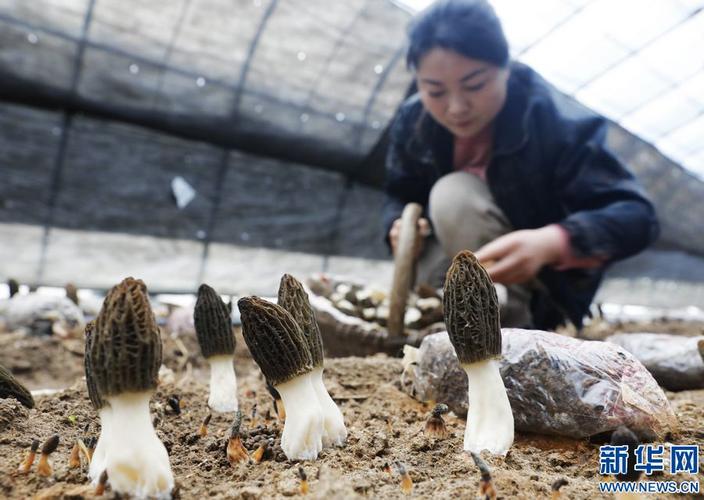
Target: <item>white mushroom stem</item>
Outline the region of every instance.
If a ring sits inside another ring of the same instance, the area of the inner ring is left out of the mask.
[[[468,377],[469,406],[464,441],[464,450],[476,453],[486,450],[493,454],[505,455],[513,443],[514,435],[514,419],[504,384],[501,378],[498,363],[494,360],[487,360],[474,363],[461,365]]]
[[[323,447],[344,445],[347,435],[347,431],[342,413],[330,396],[323,382],[323,366],[313,368],[311,378],[316,395],[321,408],[323,420]]]
[[[127,393],[108,398],[112,410],[111,421],[120,425],[111,425],[107,443],[106,470],[113,492],[124,494],[138,498],[169,498],[174,485],[174,480],[169,461],[169,457],[165,447],[158,437],[152,424],[149,409],[149,402],[152,392]]]
[[[233,355],[219,355],[208,358],[210,366],[210,392],[208,402],[209,407],[216,412],[235,412],[238,408],[236,375],[234,370],[233,359]]]
[[[275,386],[283,401],[286,412],[286,418],[281,439],[281,446],[288,460],[315,460],[322,449],[323,425],[322,412],[312,380],[312,371]]]
[[[112,412],[110,406],[106,405],[97,411],[100,419],[101,427],[100,434],[93,452],[89,468],[89,477],[93,485],[97,486],[101,474],[106,466],[106,460],[107,456],[106,451],[109,446],[108,441],[108,437],[110,433],[111,418]]]

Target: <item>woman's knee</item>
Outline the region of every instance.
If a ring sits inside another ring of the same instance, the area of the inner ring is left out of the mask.
[[[444,176],[437,181],[431,190],[429,200],[429,213],[434,225],[443,224],[445,220],[452,225],[475,214],[481,216],[489,211],[494,203],[490,193],[484,181],[473,175],[465,172],[454,172]]]

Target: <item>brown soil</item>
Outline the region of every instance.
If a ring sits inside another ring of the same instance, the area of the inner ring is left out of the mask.
[[[346,448],[325,450],[315,462],[294,463],[286,461],[276,444],[272,455],[260,464],[229,465],[224,449],[232,418],[228,415],[214,414],[206,438],[194,437],[202,419],[207,415],[207,377],[194,339],[183,335],[181,345],[165,336],[165,363],[175,371],[175,381],[161,385],[152,399],[152,412],[157,420],[157,433],[168,448],[180,498],[278,498],[299,495],[298,467],[302,466],[309,479],[311,498],[404,498],[393,463],[403,462],[415,484],[411,496],[421,498],[474,498],[481,478],[472,460],[461,452],[464,422],[451,414],[445,417],[451,434],[446,440],[427,438],[422,431],[430,408],[412,399],[399,389],[401,362],[382,355],[366,358],[341,358],[326,361],[326,385],[344,413],[350,436]],[[92,488],[86,486],[85,467],[68,469],[69,454],[76,439],[84,435],[84,426],[90,422],[89,434],[97,435],[99,421],[88,399],[82,376],[82,341],[55,341],[51,339],[8,339],[7,334],[1,334],[0,363],[30,364],[16,375],[31,388],[72,384],[70,388],[52,395],[37,397],[37,408],[27,411],[12,400],[0,400],[0,498],[31,498],[43,492],[46,498],[92,498]],[[506,458],[487,457],[500,498],[549,498],[551,484],[560,477],[569,481],[562,489],[563,498],[576,499],[599,498],[598,445],[584,440],[572,440],[520,434]],[[244,413],[245,445],[251,453],[262,436],[277,436],[281,425],[272,417],[271,399],[252,360],[247,357],[244,343],[239,341],[236,366],[239,380],[240,405]],[[681,424],[681,431],[670,442],[704,446],[704,390],[668,394]],[[44,440],[57,432],[62,437],[58,450],[51,458],[55,472],[51,478],[38,477],[36,467],[27,475],[15,474],[33,439]],[[180,415],[176,415],[165,401],[176,393],[185,403]],[[184,346],[189,352],[188,358],[179,353]],[[390,473],[383,470],[386,464],[393,465]],[[108,489],[106,498],[116,498]],[[194,369],[187,375],[189,361]],[[258,408],[253,422],[253,407]]]

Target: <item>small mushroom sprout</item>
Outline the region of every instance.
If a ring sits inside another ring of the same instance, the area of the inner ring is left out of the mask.
[[[561,499],[560,489],[564,486],[568,484],[568,480],[564,478],[560,478],[555,480],[551,486],[551,500],[557,500]]]
[[[86,452],[86,459],[88,463],[92,463],[92,459],[94,454],[97,443],[97,439],[94,435],[86,438],[85,442]]]
[[[104,493],[106,488],[108,477],[107,471],[103,470],[98,479],[96,487],[94,493],[95,496],[102,496]]]
[[[108,292],[91,334],[87,353],[86,374],[89,390],[92,386],[96,397],[110,408],[108,422],[102,421],[106,413],[101,413],[101,439],[104,443],[102,465],[97,468],[97,481],[106,470],[113,492],[135,497],[168,497],[175,485],[166,448],[157,435],[150,417],[149,402],[157,384],[158,373],[162,357],[162,346],[159,330],[150,305],[145,284],[140,280],[127,278]],[[100,443],[94,453],[94,463],[99,453]]]
[[[456,255],[447,273],[444,289],[443,304],[446,327],[462,368],[467,372],[469,405],[464,440],[464,450],[477,453],[486,450],[493,454],[505,455],[513,443],[514,435],[514,421],[512,411],[496,360],[501,354],[501,333],[499,323],[499,308],[495,288],[487,273],[470,251],[462,251]]]
[[[481,476],[480,480],[479,497],[486,500],[496,500],[497,494],[492,482],[491,472],[485,461],[476,453],[470,452],[473,460],[478,469],[480,470]]]
[[[327,447],[335,445],[340,446],[344,444],[347,436],[347,431],[342,413],[330,396],[323,382],[323,349],[321,333],[307,294],[300,282],[290,275],[284,274],[281,280],[278,295],[278,304],[288,311],[301,328],[304,337],[310,350],[313,368],[309,376],[322,411],[323,421],[323,445]]]
[[[27,474],[31,469],[36,457],[36,452],[38,451],[40,442],[36,439],[32,441],[29,452],[23,461],[18,468],[18,473],[23,474]]]
[[[226,453],[228,460],[232,465],[249,460],[249,456],[241,441],[241,431],[240,431],[242,420],[242,414],[240,410],[235,411],[235,418],[233,423],[228,441]]]
[[[310,376],[313,366],[310,350],[299,325],[289,313],[282,307],[257,297],[243,297],[238,302],[243,329],[243,335],[253,357],[267,380],[281,395],[286,411],[286,419],[281,437],[281,447],[288,460],[315,460],[322,449],[323,427],[322,411]]]
[[[208,432],[208,426],[213,415],[209,413],[202,421],[197,434],[198,434],[199,437],[203,437],[207,436]]]
[[[40,459],[37,468],[37,473],[41,476],[48,477],[54,472],[48,458],[58,447],[60,440],[59,435],[53,435],[45,441],[46,442],[42,445]]]
[[[273,439],[264,439],[260,441],[258,446],[252,454],[252,460],[255,464],[259,464],[264,458],[267,452],[273,445]]]
[[[445,404],[440,403],[435,406],[426,422],[425,428],[425,432],[428,436],[440,439],[445,439],[448,435],[448,431],[442,416],[443,415],[449,412],[449,407]]]
[[[180,415],[181,413],[181,401],[179,396],[177,395],[173,395],[167,398],[167,404],[168,406],[175,415]]]
[[[395,465],[397,471],[401,479],[401,483],[400,484],[402,492],[406,494],[410,494],[413,488],[413,482],[404,464],[400,462],[396,462]]]
[[[301,495],[305,495],[308,494],[309,490],[309,484],[308,486],[307,476],[303,467],[299,467],[298,470],[298,476],[300,480],[300,485],[299,489]]]
[[[208,404],[213,411],[220,412],[233,412],[238,409],[237,390],[237,381],[234,366],[235,338],[232,329],[230,310],[213,288],[203,283],[199,288],[197,300],[194,311],[194,322],[199,344],[203,355],[210,365],[210,390]]]

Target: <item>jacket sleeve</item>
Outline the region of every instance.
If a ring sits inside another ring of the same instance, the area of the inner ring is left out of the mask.
[[[659,226],[654,207],[633,175],[605,146],[607,124],[603,118],[593,117],[587,119],[572,121],[565,131],[566,135],[554,177],[555,186],[560,202],[568,215],[560,224],[568,233],[574,254],[579,257],[595,257],[610,261],[622,259],[638,253],[652,243],[659,234]]]

